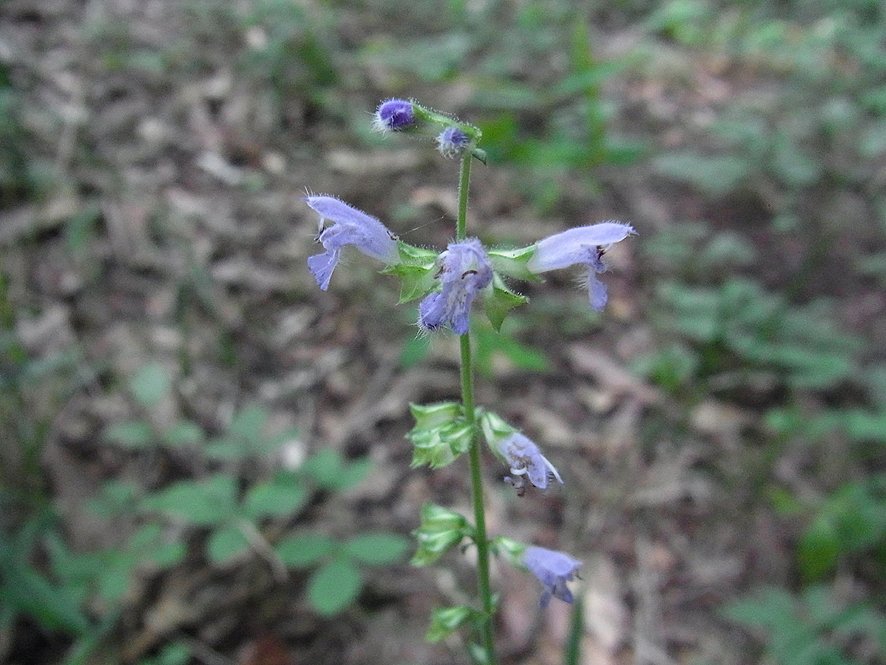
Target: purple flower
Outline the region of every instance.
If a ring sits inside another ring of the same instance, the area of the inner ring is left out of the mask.
[[[467,134],[459,128],[454,126],[450,126],[445,129],[437,136],[436,141],[438,145],[438,150],[444,157],[451,158],[456,156],[462,152],[468,145],[470,140]]]
[[[419,305],[419,326],[426,330],[435,330],[448,324],[458,335],[467,334],[469,327],[469,311],[475,296],[491,282],[493,275],[491,264],[479,240],[469,239],[461,242],[451,243],[438,259],[439,269],[435,277],[439,280],[442,285],[440,291],[432,293],[425,297]]]
[[[415,118],[412,103],[408,101],[399,99],[391,99],[382,103],[377,109],[373,123],[373,128],[379,131],[384,132],[395,131],[407,128],[415,123]]]
[[[526,265],[529,271],[536,274],[566,267],[579,263],[587,265],[587,282],[591,308],[597,311],[602,310],[607,300],[606,287],[595,275],[606,270],[601,257],[614,244],[636,233],[631,225],[618,222],[605,222],[593,225],[574,228],[551,236],[537,243],[535,252]]]
[[[582,563],[564,553],[539,547],[531,546],[526,549],[523,560],[524,565],[546,586],[539,601],[542,608],[547,606],[552,596],[568,603],[572,603],[574,599],[565,582],[573,580],[575,572]]]
[[[390,264],[397,263],[399,259],[398,246],[395,237],[378,219],[360,211],[333,197],[327,196],[309,196],[302,199],[314,210],[320,214],[318,242],[328,251],[308,258],[308,266],[322,291],[327,289],[333,271],[338,261],[341,248],[347,245],[354,245],[363,253]],[[333,221],[333,225],[323,230],[325,220]]]
[[[546,489],[550,474],[559,482],[563,483],[562,479],[556,469],[540,452],[537,446],[526,436],[518,432],[515,432],[498,441],[498,449],[510,466],[510,471],[517,478],[507,478],[515,487],[521,495],[524,485],[523,477],[527,476],[532,484],[541,489]]]

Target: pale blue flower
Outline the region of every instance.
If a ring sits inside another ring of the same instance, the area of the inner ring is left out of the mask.
[[[415,117],[412,103],[408,101],[399,99],[390,99],[380,104],[375,114],[373,124],[373,128],[382,132],[387,132],[405,129],[409,127],[415,123]]]
[[[547,489],[549,476],[553,476],[559,483],[563,483],[562,479],[556,469],[540,452],[537,446],[526,436],[518,432],[514,432],[498,441],[497,446],[499,451],[510,466],[510,471],[517,478],[505,478],[511,482],[521,495],[524,485],[524,476],[528,478],[533,485],[541,489]]]
[[[425,297],[419,305],[419,326],[426,330],[436,330],[448,324],[458,335],[467,334],[469,327],[469,312],[473,301],[477,294],[490,284],[493,276],[492,266],[479,240],[475,239],[469,239],[459,242],[451,243],[438,259],[439,268],[435,276],[441,284],[441,289]]]
[[[633,227],[627,224],[618,222],[604,222],[598,224],[574,228],[551,236],[537,243],[534,254],[525,265],[529,271],[536,274],[567,267],[576,264],[584,264],[587,268],[587,284],[591,308],[599,312],[604,308],[607,298],[606,287],[597,277],[597,273],[603,273],[606,269],[601,257],[614,244],[635,233]]]
[[[524,565],[546,586],[539,601],[542,608],[547,606],[552,596],[570,604],[575,598],[565,583],[573,580],[576,571],[583,563],[564,553],[540,547],[532,546],[526,549],[523,559]]]
[[[395,237],[378,219],[356,209],[333,197],[327,196],[309,196],[302,199],[320,215],[318,240],[327,251],[308,258],[308,266],[322,291],[327,289],[333,271],[339,259],[341,248],[347,245],[353,245],[363,253],[390,264],[399,262],[398,244]],[[328,220],[334,224],[324,230],[323,225]]]
[[[461,153],[470,143],[470,138],[460,127],[450,126],[445,129],[438,135],[436,139],[438,151],[445,157],[450,158],[454,157]]]

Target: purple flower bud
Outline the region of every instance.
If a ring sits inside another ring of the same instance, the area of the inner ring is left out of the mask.
[[[582,563],[564,553],[539,547],[532,546],[527,548],[523,560],[524,565],[546,586],[539,601],[542,608],[547,606],[551,598],[554,597],[571,604],[575,599],[565,583],[573,580],[575,572]]]
[[[618,222],[606,222],[593,225],[574,228],[551,236],[537,243],[534,255],[528,260],[527,269],[536,274],[581,263],[587,266],[587,283],[592,310],[601,311],[607,300],[606,287],[595,275],[606,270],[601,257],[614,244],[637,232],[630,225]]]
[[[441,282],[441,289],[425,297],[419,305],[419,326],[426,330],[435,330],[448,324],[458,335],[467,334],[469,327],[469,311],[472,303],[477,294],[491,283],[493,272],[490,262],[479,240],[469,239],[464,241],[450,244],[438,259],[439,269],[435,277]]]
[[[382,103],[377,109],[373,123],[373,128],[379,131],[384,132],[395,131],[404,129],[414,124],[415,118],[412,103],[408,101],[399,99],[391,99]]]
[[[438,146],[438,151],[445,157],[452,158],[458,155],[467,147],[470,142],[468,135],[458,127],[450,126],[443,130],[436,139]]]
[[[519,432],[515,432],[500,440],[497,445],[500,452],[510,466],[510,471],[518,478],[509,480],[519,491],[523,486],[523,477],[527,476],[533,485],[544,490],[548,486],[549,475],[553,475],[556,480],[562,484],[562,479],[556,469],[540,452],[537,446],[527,437]]]
[[[390,264],[398,263],[399,259],[398,246],[395,237],[378,219],[356,209],[333,197],[327,196],[309,196],[302,199],[314,210],[320,214],[319,230],[321,231],[317,239],[327,251],[308,258],[308,266],[322,291],[327,289],[333,271],[338,261],[341,248],[347,245],[354,245],[363,253]],[[333,225],[323,230],[325,220],[333,221]]]

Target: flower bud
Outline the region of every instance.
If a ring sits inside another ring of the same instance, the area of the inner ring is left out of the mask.
[[[412,103],[408,101],[399,99],[390,99],[380,104],[375,114],[373,124],[373,128],[384,133],[406,129],[415,124],[415,116]]]
[[[470,138],[463,130],[455,126],[450,126],[443,130],[436,138],[437,146],[438,151],[445,157],[452,158],[460,154],[470,144]]]

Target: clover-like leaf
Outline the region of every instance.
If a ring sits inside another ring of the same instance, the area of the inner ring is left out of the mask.
[[[333,559],[315,571],[312,575],[308,584],[308,597],[315,610],[322,615],[328,616],[338,613],[354,601],[357,597],[362,586],[362,580],[359,570],[349,559]]]
[[[274,549],[285,565],[299,568],[317,564],[336,550],[337,544],[330,537],[320,534],[295,534],[277,543]]]
[[[160,362],[152,361],[142,366],[130,380],[130,389],[133,395],[139,403],[146,407],[156,406],[171,390],[171,379],[168,372]]]
[[[209,559],[214,563],[223,564],[237,557],[246,551],[250,545],[249,541],[240,528],[234,522],[222,526],[214,530],[207,541],[206,550]]]
[[[369,533],[360,535],[345,543],[343,547],[344,552],[360,562],[368,564],[383,564],[395,562],[400,559],[409,546],[409,541],[401,535],[392,533]]]

